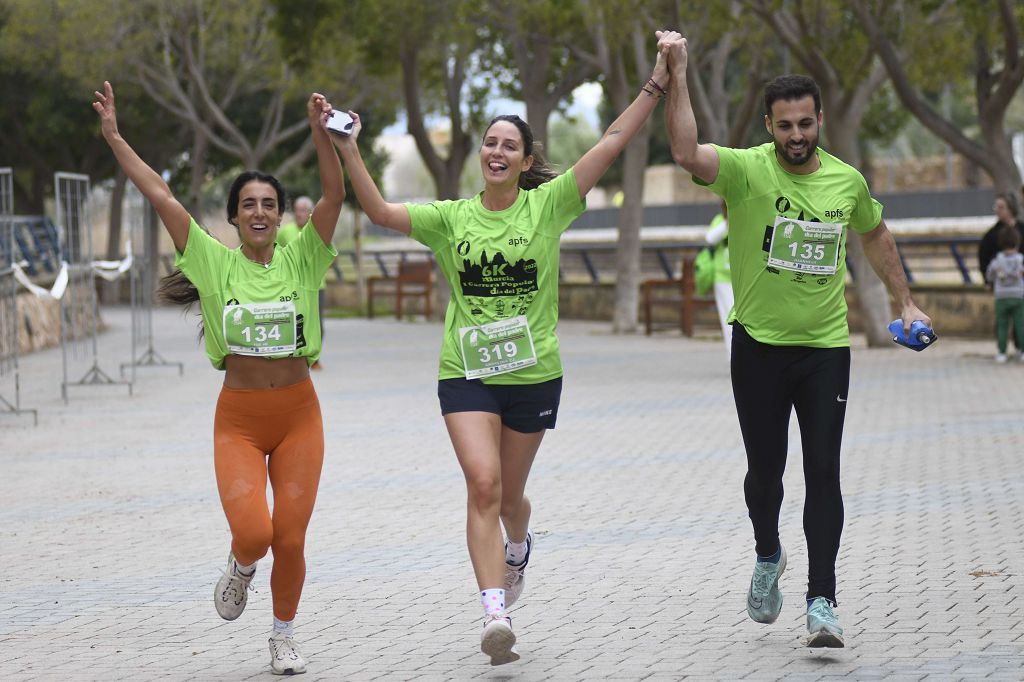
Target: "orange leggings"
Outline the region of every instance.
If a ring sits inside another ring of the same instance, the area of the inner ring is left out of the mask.
[[[272,547],[274,560],[271,578],[274,616],[289,622],[296,614],[305,576],[304,541],[316,498],[324,452],[323,424],[319,403],[311,379],[274,389],[242,389],[222,388],[217,405],[214,427],[214,452],[216,476],[220,497],[232,534],[232,549],[239,564],[248,565],[262,559]],[[268,475],[274,492],[273,515],[269,510],[265,494]]]

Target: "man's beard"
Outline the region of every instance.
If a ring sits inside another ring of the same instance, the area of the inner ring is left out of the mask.
[[[789,164],[793,166],[802,166],[811,160],[815,155],[818,144],[817,137],[813,141],[806,145],[806,151],[804,155],[799,157],[795,157],[790,154],[786,146],[781,144],[776,139],[775,144],[775,148],[778,154]]]

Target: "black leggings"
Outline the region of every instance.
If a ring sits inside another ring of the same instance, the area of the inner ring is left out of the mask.
[[[745,499],[754,530],[757,555],[773,555],[779,548],[779,518],[783,495],[783,475],[786,463],[790,414],[795,407],[800,428],[806,492],[803,519],[809,562],[807,598],[824,597],[834,602],[836,589],[835,565],[844,519],[844,510],[840,486],[840,452],[850,374],[850,349],[777,346],[760,343],[749,336],[740,324],[735,323],[731,359],[733,392],[747,456],[748,469],[744,483]]]

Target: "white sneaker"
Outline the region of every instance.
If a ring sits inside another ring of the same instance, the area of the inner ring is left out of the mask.
[[[517,661],[520,657],[515,647],[516,639],[511,627],[511,619],[503,614],[490,614],[485,617],[483,630],[481,636],[481,651],[491,657],[491,666],[501,665]]]
[[[1002,364],[1007,362],[1007,355],[1004,353],[998,353],[995,357],[995,362],[998,364]]]
[[[532,549],[533,537],[532,533],[528,531],[527,540],[527,549],[525,558],[521,564],[515,565],[506,563],[504,584],[505,594],[505,609],[511,607],[520,597],[525,587],[525,570],[529,562]]]
[[[306,661],[293,637],[282,634],[275,634],[268,640],[271,656],[271,670],[274,675],[287,675],[302,674],[306,672]]]
[[[244,610],[247,603],[247,592],[251,589],[251,582],[255,574],[255,569],[252,574],[247,576],[236,572],[237,564],[234,557],[233,552],[229,552],[227,567],[215,586],[214,596],[217,613],[225,620],[233,620],[238,618]]]

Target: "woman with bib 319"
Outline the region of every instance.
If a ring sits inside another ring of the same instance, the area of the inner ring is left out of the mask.
[[[658,55],[652,76],[634,101],[569,171],[557,176],[541,157],[528,125],[519,116],[498,116],[486,127],[478,157],[486,187],[473,198],[420,205],[389,203],[382,196],[362,162],[356,142],[360,126],[358,115],[351,136],[333,138],[351,177],[352,186],[363,209],[374,223],[402,232],[430,247],[453,292],[445,317],[438,390],[441,411],[467,484],[467,542],[485,614],[481,648],[495,666],[519,659],[507,609],[521,595],[534,538],[528,529],[532,506],[523,489],[545,431],[555,426],[563,380],[557,335],[559,236],[585,208],[584,197],[648,118],[666,89],[667,73],[664,56]]]

